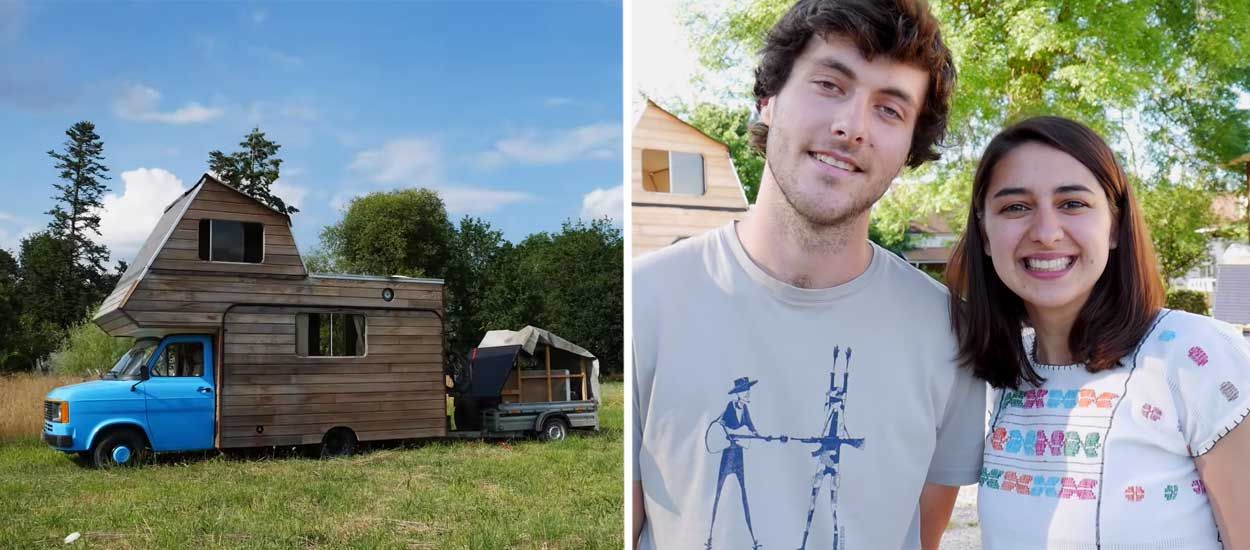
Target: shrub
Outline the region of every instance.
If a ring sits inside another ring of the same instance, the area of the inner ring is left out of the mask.
[[[1209,315],[1210,311],[1207,297],[1205,293],[1196,290],[1180,289],[1174,289],[1167,292],[1166,299],[1166,307],[1171,309],[1180,310],[1202,315]]]
[[[110,368],[119,357],[129,349],[132,343],[132,338],[117,338],[110,336],[89,320],[72,327],[62,346],[50,357],[51,368],[56,374],[65,375],[97,376],[102,372]]]

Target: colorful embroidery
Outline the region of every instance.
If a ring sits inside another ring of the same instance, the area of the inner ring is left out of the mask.
[[[1228,381],[1224,381],[1219,388],[1228,401],[1235,401],[1239,396],[1239,392],[1235,385]]]
[[[1176,499],[1178,495],[1178,485],[1168,485],[1165,487],[1164,494],[1166,501],[1171,501]]]
[[[1081,434],[1075,431],[1066,432],[1058,430],[1053,431],[1048,439],[1044,430],[1022,431],[1017,429],[1009,430],[998,426],[991,435],[991,445],[994,450],[1012,454],[1019,454],[1027,456],[1045,456],[1048,448],[1051,456],[1075,457],[1083,450],[1086,458],[1095,458],[1099,456],[1101,434],[1096,432],[1086,433],[1083,440]]]
[[[1131,502],[1139,502],[1143,500],[1145,495],[1145,489],[1139,486],[1131,486],[1125,489],[1125,498]]]
[[[1171,330],[1164,330],[1160,335],[1160,340],[1166,342],[1173,340],[1177,334]]]
[[[1017,494],[1048,498],[1093,500],[1098,497],[1094,491],[1097,485],[1097,480],[1087,478],[1079,480],[1069,477],[1059,477],[1037,476],[1011,471],[1004,471],[999,469],[982,468],[979,485],[988,488],[1001,490]]]
[[[1003,407],[1008,408],[1038,409],[1045,408],[1066,409],[1095,407],[1100,408],[1110,408],[1119,396],[1109,392],[1097,393],[1091,389],[1069,390],[1056,390],[1034,389],[1032,390],[1008,390],[1005,395]]]
[[[1205,366],[1208,362],[1208,357],[1205,351],[1201,348],[1197,346],[1189,348],[1188,354],[1189,358],[1196,364],[1199,366]]]
[[[1158,421],[1162,418],[1163,412],[1162,410],[1150,404],[1144,404],[1141,410],[1143,416],[1152,421]]]
[[[1196,479],[1191,482],[1192,491],[1196,494],[1203,494],[1206,492],[1205,487],[1201,479]]]

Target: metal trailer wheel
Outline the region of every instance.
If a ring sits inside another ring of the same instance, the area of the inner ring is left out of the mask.
[[[93,466],[103,469],[122,467],[134,467],[145,461],[148,454],[144,438],[131,429],[123,429],[106,434],[99,439],[90,451],[90,459]]]
[[[320,457],[324,459],[349,456],[354,453],[357,444],[357,440],[353,431],[348,428],[339,427],[333,429],[326,433],[322,440]]]
[[[563,441],[567,436],[568,426],[564,420],[560,418],[549,418],[544,421],[542,429],[540,433],[540,439],[544,441]]]

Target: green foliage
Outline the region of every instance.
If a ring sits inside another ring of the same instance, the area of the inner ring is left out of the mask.
[[[1166,295],[1166,307],[1171,309],[1180,310],[1202,315],[1210,315],[1210,310],[1206,294],[1196,290],[1180,289],[1174,289],[1168,291]]]
[[[55,183],[54,187],[59,193],[52,197],[56,202],[52,210],[46,212],[53,217],[49,225],[49,231],[67,241],[71,249],[68,260],[86,269],[86,273],[99,282],[105,271],[103,264],[109,255],[108,248],[92,241],[91,232],[100,237],[99,225],[100,219],[98,212],[102,207],[102,195],[109,190],[102,180],[108,180],[108,168],[102,164],[103,156],[103,144],[92,122],[82,121],[73,125],[65,134],[70,138],[63,144],[64,152],[48,151],[48,155],[57,161],[55,166],[63,183]]]
[[[333,264],[344,272],[379,275],[400,275],[416,277],[442,277],[446,268],[454,231],[448,220],[443,201],[436,192],[428,189],[404,189],[387,192],[376,192],[352,199],[340,221],[324,229],[321,235],[322,249],[333,258]]]
[[[279,179],[280,166],[283,161],[275,156],[281,146],[265,138],[265,134],[256,127],[239,144],[242,150],[227,155],[218,150],[209,152],[209,169],[226,183],[240,191],[284,213],[291,214],[298,212],[297,208],[288,205],[279,197],[271,193],[271,185]]]
[[[1140,201],[1159,262],[1161,274],[1166,282],[1179,278],[1192,269],[1200,266],[1208,260],[1207,245],[1210,236],[1201,230],[1211,227],[1214,223],[1211,207],[1211,198],[1209,193],[1197,188],[1161,182],[1153,186],[1142,189]]]
[[[482,306],[482,319],[492,328],[518,329],[527,324],[545,328],[589,350],[600,359],[601,370],[605,375],[623,372],[623,264],[624,254],[622,233],[607,218],[588,223],[581,221],[564,223],[559,234],[538,233],[531,235],[502,257],[494,270]]]
[[[753,204],[757,194],[765,160],[751,148],[749,126],[751,111],[747,107],[734,109],[708,103],[703,103],[690,108],[680,106],[675,109],[685,121],[709,136],[727,145],[732,160],[739,179],[743,187],[748,203]]]
[[[449,346],[455,351],[467,355],[469,350],[477,345],[487,330],[500,327],[490,327],[483,317],[482,302],[488,288],[496,282],[493,269],[504,256],[511,253],[511,244],[506,241],[500,231],[492,229],[487,221],[466,216],[461,219],[452,236],[448,262],[444,275],[447,290],[446,303],[447,334]]]
[[[51,371],[61,375],[76,375],[95,376],[112,367],[118,358],[130,348],[133,340],[129,338],[117,338],[110,336],[88,319],[70,329],[64,343],[50,358]]]

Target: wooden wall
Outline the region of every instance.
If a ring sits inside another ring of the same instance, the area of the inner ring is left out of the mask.
[[[362,357],[324,358],[297,357],[295,345],[296,313],[332,311],[283,307],[244,306],[232,308],[226,321],[219,381],[218,446],[222,448],[320,443],[325,432],[340,425],[353,429],[359,441],[446,436],[441,320],[432,313],[366,310],[346,308],[333,311],[366,315],[367,354]]]
[[[307,274],[296,247],[287,217],[241,193],[206,176],[191,203],[150,266],[153,271],[170,271],[242,274],[259,274],[276,276],[303,277]],[[261,263],[213,262],[199,260],[199,222],[203,219],[214,219],[264,223],[264,255]]]
[[[631,170],[632,252],[634,256],[672,244],[678,237],[690,237],[742,217],[748,209],[726,146],[706,136],[693,127],[648,101],[642,114],[633,130]],[[642,175],[642,153],[643,149],[652,149],[702,154],[704,158],[706,193],[701,196],[677,195],[643,190]]]

